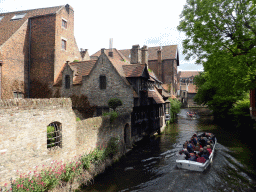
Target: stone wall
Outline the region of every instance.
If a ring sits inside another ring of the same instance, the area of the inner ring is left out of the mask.
[[[98,146],[102,146],[106,145],[111,137],[119,137],[122,145],[122,151],[124,148],[125,140],[127,145],[131,144],[130,124],[131,118],[129,114],[122,114],[111,123],[109,117],[100,117],[92,118],[81,121],[76,121],[76,116],[72,109],[72,104],[70,98],[54,98],[52,99],[22,99],[0,100],[0,182],[0,186],[10,182],[10,178],[14,179],[18,176],[17,171],[24,173],[33,172],[37,165],[39,171],[44,165],[48,166],[55,160],[66,162],[71,161],[76,156],[86,154],[93,150]],[[47,149],[47,126],[53,122],[57,122],[61,123],[62,131],[62,148],[58,147],[54,150]]]

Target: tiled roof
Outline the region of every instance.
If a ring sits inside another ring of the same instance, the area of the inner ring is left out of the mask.
[[[181,78],[187,78],[192,76],[196,77],[194,76],[199,75],[200,71],[179,71],[180,77]]]
[[[168,98],[171,97],[171,93],[166,92],[163,88],[162,90],[162,94],[163,96]]]
[[[162,88],[166,91],[168,92],[169,90],[169,84],[162,84]]]
[[[97,60],[87,60],[89,61],[84,61],[71,63],[69,64],[70,68],[74,71],[73,83],[74,85],[83,83],[82,82],[82,76],[86,76],[89,75]],[[63,71],[67,64],[65,64],[61,70],[54,85],[59,86],[61,86]]]
[[[127,77],[138,77],[142,76],[143,72],[145,68],[145,65],[143,64],[131,64],[129,65],[123,65],[123,69],[126,76]]]
[[[4,13],[0,13],[0,16],[4,16],[2,20],[1,18],[0,25],[0,46],[10,38],[29,18],[37,16],[45,15],[49,14],[53,14],[65,6],[64,5],[62,6],[58,6],[54,7],[44,8],[29,10],[13,12]],[[26,14],[23,18],[15,20],[10,20],[17,14],[23,14],[21,13],[26,13]]]
[[[73,79],[73,84],[75,85],[77,84],[81,84],[82,82],[82,76],[87,76],[89,75],[97,60],[87,60],[89,61],[85,61],[70,63],[71,70],[72,69],[75,73],[75,77]]]
[[[157,77],[153,71],[149,71],[149,74],[153,79],[162,83]]]
[[[190,83],[188,86],[188,93],[197,93],[196,89],[196,85]]]
[[[165,103],[165,102],[160,94],[155,87],[154,90],[150,91],[148,91],[148,96],[149,98],[153,98],[157,104],[161,104]]]
[[[162,58],[163,60],[170,59],[177,59],[177,45],[169,45],[167,46],[162,46]],[[156,46],[158,47],[148,47],[148,60],[157,60],[157,52],[160,48],[160,46]],[[130,54],[130,50],[132,49],[126,49],[122,50],[119,50],[126,58],[130,60],[129,56]]]

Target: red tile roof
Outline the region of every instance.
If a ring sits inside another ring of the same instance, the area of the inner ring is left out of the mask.
[[[169,92],[170,86],[169,84],[162,84],[162,88],[166,91]]]
[[[89,75],[92,69],[97,61],[98,60],[87,60],[89,61],[84,61],[71,63],[69,64],[70,68],[74,71],[73,83],[74,85],[81,84],[82,82],[82,76],[86,76]],[[54,85],[57,86],[61,86],[62,80],[63,71],[67,64],[65,64],[61,70]]]
[[[146,66],[143,64],[131,64],[129,65],[123,65],[123,69],[126,76],[127,77],[138,77],[142,76],[143,72],[144,71]]]
[[[62,6],[58,6],[54,7],[44,8],[29,10],[13,12],[4,13],[0,13],[0,16],[4,16],[2,20],[1,18],[0,25],[0,46],[10,38],[26,21],[27,23],[28,18],[50,14],[55,14],[59,10],[64,7],[66,6],[64,5]],[[11,19],[17,14],[23,14],[21,13],[26,13],[26,14],[22,19],[12,20]]]
[[[188,93],[197,93],[196,86],[196,85],[190,83],[188,86]]]
[[[167,46],[162,46],[162,57],[163,60],[170,59],[177,59],[177,55],[178,49],[177,45],[169,45]],[[161,47],[159,46],[155,47],[148,47],[148,60],[157,60],[157,52]],[[119,50],[126,58],[130,60],[130,57],[129,57],[131,49],[125,49],[123,50]]]
[[[87,60],[89,61],[85,61],[70,63],[71,70],[72,69],[75,73],[75,75],[73,79],[73,84],[75,85],[77,84],[81,84],[82,82],[82,76],[88,76],[90,73],[92,69],[97,61],[98,60]]]
[[[155,87],[154,90],[152,90],[148,91],[148,96],[149,98],[153,98],[157,104],[161,104],[165,103],[165,102],[160,94]]]
[[[179,71],[180,78],[187,78],[193,76],[199,75],[200,71]]]

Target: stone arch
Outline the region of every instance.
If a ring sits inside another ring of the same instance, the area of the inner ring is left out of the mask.
[[[126,145],[126,146],[130,146],[131,144],[131,128],[129,124],[127,123],[124,128],[124,141]]]
[[[60,122],[54,121],[56,122],[53,122],[48,125],[47,126],[47,149],[50,150],[54,150],[60,148],[62,148],[62,124]]]

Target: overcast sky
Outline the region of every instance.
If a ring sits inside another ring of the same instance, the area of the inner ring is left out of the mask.
[[[194,64],[194,60],[185,61],[182,52],[182,41],[185,37],[185,34],[178,32],[176,28],[179,23],[179,16],[187,0],[159,0],[155,1],[143,0],[131,0],[127,1],[121,0],[55,0],[44,0],[40,1],[34,0],[0,0],[0,12],[10,12],[31,9],[50,7],[68,4],[74,9],[75,15],[75,27],[74,31],[77,44],[79,48],[89,49],[89,53],[90,55],[96,52],[102,48],[109,48],[109,38],[113,38],[113,47],[119,49],[131,49],[132,45],[138,44],[141,46],[146,45],[149,47],[153,46],[178,45],[180,60],[180,65],[177,70],[202,70],[204,66]]]

